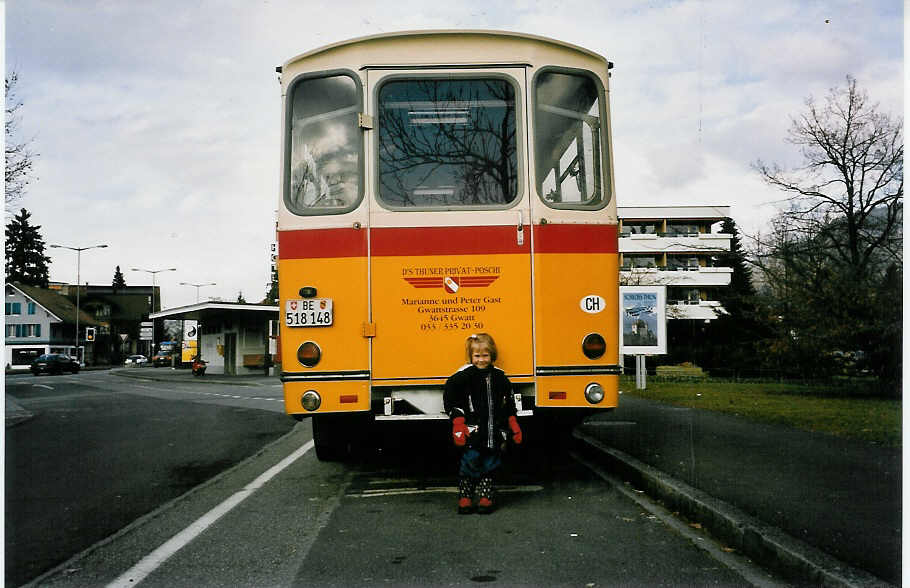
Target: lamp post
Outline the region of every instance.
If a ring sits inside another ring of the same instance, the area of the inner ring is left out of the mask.
[[[201,360],[201,321],[197,320],[196,333],[196,344],[197,342],[195,356]],[[196,287],[197,293],[196,301],[198,305],[200,295],[200,288],[205,286],[218,285],[215,283],[202,283],[200,284],[184,282],[180,282],[180,285],[184,285]]]
[[[159,273],[169,271],[176,271],[176,268],[171,268],[152,270],[137,268],[131,268],[131,271],[143,272],[151,274],[153,283],[150,315],[154,312],[155,293],[156,281],[156,275]],[[153,320],[152,333],[151,351],[150,356],[154,355],[155,335],[154,321]],[[150,320],[152,320],[150,316]]]
[[[200,288],[205,286],[218,285],[215,283],[206,283],[198,284],[185,282],[181,282],[178,284],[183,285],[192,286],[196,287],[197,291],[197,295],[196,300],[197,304],[199,302],[200,294],[199,295]]]
[[[50,244],[49,248],[62,248],[72,250],[77,252],[77,276],[76,285],[77,289],[76,294],[75,344],[75,349],[77,360],[81,362],[83,360],[79,356],[79,324],[81,277],[81,252],[87,250],[97,248],[107,248],[108,244],[102,244],[85,247],[73,247],[56,244]]]

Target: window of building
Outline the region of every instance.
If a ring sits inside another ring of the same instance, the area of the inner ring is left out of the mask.
[[[606,204],[603,175],[604,147],[601,111],[602,100],[599,85],[593,76],[556,70],[544,70],[536,75],[534,81],[534,130],[536,187],[539,195],[546,204],[554,208],[599,208]]]
[[[285,203],[291,212],[301,215],[338,214],[352,210],[359,204],[362,193],[362,133],[360,129],[358,115],[362,111],[360,82],[354,75],[342,73],[301,79],[292,83],[288,95],[289,108],[288,123],[288,135],[289,139],[286,175]]]
[[[693,223],[676,223],[670,222],[667,226],[666,236],[697,236],[699,232],[699,228],[697,224]]]
[[[21,302],[9,302],[5,304],[5,315],[22,315],[21,306]]]
[[[27,313],[28,315],[32,315],[36,314],[37,307],[36,303],[32,302],[28,302],[27,305]]]
[[[658,229],[656,223],[650,222],[634,222],[623,221],[622,235],[641,234],[658,234]]]
[[[667,303],[674,304],[698,305],[701,299],[701,291],[697,288],[682,288],[674,287],[669,289],[667,294],[669,301]]]
[[[675,270],[697,270],[700,266],[698,258],[693,256],[672,255],[674,256],[668,256],[668,267]]]
[[[391,208],[445,209],[471,207],[506,207],[516,200],[518,193],[518,166],[516,116],[516,91],[513,83],[504,78],[427,78],[393,79],[382,84],[378,91],[378,199]]]
[[[654,268],[658,266],[656,256],[630,255],[625,255],[623,259],[624,267],[629,268]]]

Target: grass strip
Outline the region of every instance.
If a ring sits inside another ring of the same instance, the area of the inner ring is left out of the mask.
[[[901,401],[858,394],[842,394],[840,387],[818,384],[804,384],[769,382],[750,382],[744,383],[712,380],[688,381],[662,381],[658,378],[648,378],[646,390],[636,390],[633,376],[623,376],[620,386],[624,393],[669,404],[732,414],[760,422],[780,424],[808,431],[822,432],[892,447],[901,447]]]

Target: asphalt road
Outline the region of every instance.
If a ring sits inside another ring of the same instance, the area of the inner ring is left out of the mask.
[[[281,401],[247,401],[248,407],[219,405],[214,394],[239,391],[215,386],[181,393],[170,386],[118,378],[104,372],[85,372],[75,375],[47,376],[12,376],[6,378],[6,391],[35,416],[6,430],[5,519],[5,584],[20,585],[227,468],[256,452],[265,444],[288,432],[294,424],[284,413]],[[264,397],[262,389],[248,389],[246,394]],[[222,398],[236,404],[235,398]]]
[[[74,536],[85,545],[109,537],[41,578],[41,586],[131,585],[154,586],[460,585],[493,582],[509,585],[774,585],[774,580],[651,504],[618,481],[606,481],[578,463],[543,430],[527,429],[528,446],[510,456],[500,481],[500,508],[490,516],[458,516],[455,511],[455,453],[442,429],[418,425],[376,437],[377,450],[364,452],[349,464],[320,463],[310,449],[311,429],[306,420],[281,437],[293,423],[269,397],[281,393],[265,388],[221,387],[202,383],[123,382],[105,374],[27,379],[9,391],[38,416],[6,431],[21,438],[7,452],[49,455],[45,469],[17,476],[13,494],[7,486],[7,514],[15,508],[8,500],[37,500],[56,512],[42,515],[36,505],[25,519],[44,517],[30,526],[41,539],[32,548],[56,553],[56,562],[78,551],[79,546],[60,547]],[[124,492],[146,490],[145,509],[167,503],[152,516],[136,518],[142,509],[124,510],[121,504],[143,502]],[[47,554],[22,577],[53,563]],[[75,504],[90,506],[80,517],[69,513]],[[15,469],[28,471],[30,459],[20,458]],[[175,500],[167,500],[203,480],[208,480]],[[137,479],[136,488],[123,487],[123,478]],[[11,526],[23,530],[30,520]]]

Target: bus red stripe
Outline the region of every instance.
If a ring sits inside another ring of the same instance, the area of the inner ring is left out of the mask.
[[[530,253],[528,238],[522,246],[517,245],[516,225],[503,226],[424,227],[396,228],[375,228],[371,230],[371,254],[377,256],[467,255],[478,254],[507,254]]]
[[[499,226],[377,228],[371,229],[372,251],[373,256],[467,255],[488,254],[509,254],[530,253],[530,239],[526,239],[522,246],[517,245],[515,226]],[[279,231],[279,258],[284,259],[351,257],[365,257],[367,253],[366,230],[350,228],[336,228],[288,231]],[[536,253],[618,253],[617,227],[613,225],[548,224],[533,226]]]
[[[534,226],[535,253],[618,253],[617,225],[590,224],[586,225],[578,224],[547,224]]]
[[[366,257],[367,251],[366,230],[347,228],[335,229],[320,229],[289,231],[280,231],[278,236],[279,244],[279,259],[285,259],[327,258],[342,257]]]

